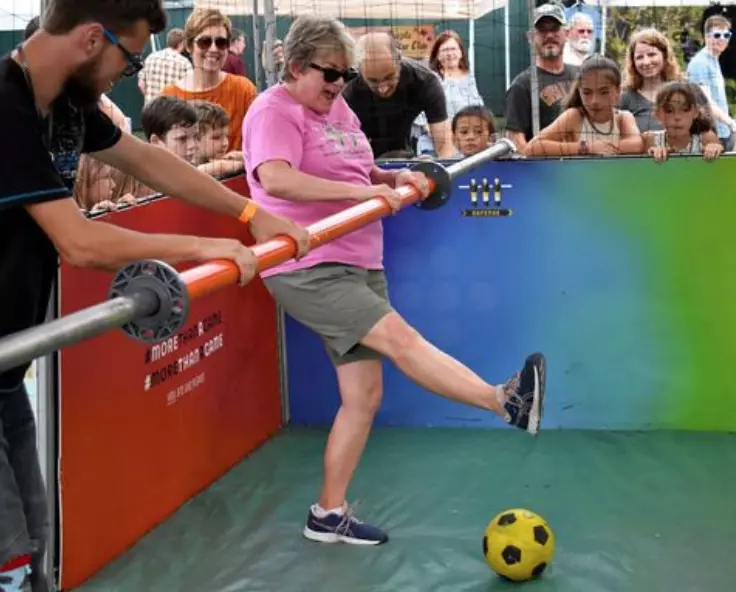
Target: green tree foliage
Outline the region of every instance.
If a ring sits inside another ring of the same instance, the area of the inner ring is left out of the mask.
[[[679,61],[683,68],[686,66],[681,46],[683,31],[687,30],[690,36],[696,40],[698,46],[702,46],[702,36],[698,27],[703,11],[702,7],[681,6],[677,7],[621,8],[613,7],[609,9],[606,26],[606,56],[614,60],[623,67],[630,37],[637,31],[644,28],[653,27],[663,33],[672,43]]]

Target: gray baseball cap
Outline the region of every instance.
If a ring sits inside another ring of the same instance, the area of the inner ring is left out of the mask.
[[[534,27],[544,18],[550,18],[556,20],[560,25],[565,26],[567,23],[564,11],[562,7],[556,4],[543,4],[534,11]]]

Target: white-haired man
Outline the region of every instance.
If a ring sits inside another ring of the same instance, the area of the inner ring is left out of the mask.
[[[563,51],[563,60],[565,64],[576,66],[580,66],[585,58],[594,52],[595,48],[595,27],[592,18],[587,14],[583,12],[575,12],[570,19],[569,23],[568,39]]]

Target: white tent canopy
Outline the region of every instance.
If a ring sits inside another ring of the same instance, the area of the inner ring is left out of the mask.
[[[506,0],[274,0],[275,14],[284,16],[306,14],[331,15],[341,19],[353,18],[364,19],[405,19],[417,21],[463,19],[476,19],[506,4]],[[253,14],[253,0],[194,0],[194,6],[216,8],[229,15],[246,15]],[[259,12],[263,10],[262,0],[259,4]]]
[[[617,8],[653,8],[698,7],[707,7],[717,3],[712,0],[599,0],[597,1],[591,1],[586,3],[595,6],[604,6],[608,8],[614,7]],[[733,3],[732,1],[724,0],[719,4],[726,6]]]
[[[476,19],[494,10],[506,6],[506,0],[274,0],[276,15],[316,14],[333,15],[339,18],[366,18],[426,20]],[[715,4],[714,0],[589,0],[584,4],[597,7],[641,8],[650,7],[664,8],[668,7],[691,6],[705,7]],[[185,4],[217,8],[230,15],[249,15],[253,13],[253,0],[178,0],[178,4]],[[736,0],[723,0],[720,4],[724,5],[735,4]],[[264,3],[260,0],[260,11]],[[177,0],[170,3],[175,4]]]
[[[10,31],[23,30],[28,22],[34,17],[40,15],[41,0],[0,0],[0,31]]]

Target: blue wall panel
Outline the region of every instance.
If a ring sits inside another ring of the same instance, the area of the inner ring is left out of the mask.
[[[736,269],[736,237],[732,229],[736,203],[722,188],[733,174],[735,159],[727,156],[710,165],[698,158],[676,159],[659,166],[649,159],[603,159],[595,161],[509,161],[489,164],[457,180],[456,185],[467,185],[470,177],[502,180],[502,204],[514,210],[508,218],[463,218],[460,211],[470,205],[467,189],[457,189],[449,205],[432,213],[411,208],[385,220],[385,261],[391,299],[398,311],[430,340],[490,381],[501,382],[517,369],[527,353],[542,349],[549,360],[546,428],[640,429],[669,428],[736,430],[736,390],[718,378],[736,355],[733,333],[736,329],[736,274],[723,271]],[[287,341],[292,421],[297,424],[329,425],[338,405],[335,376],[319,340],[290,319],[287,330]],[[452,403],[423,391],[386,363],[384,402],[376,423],[397,426],[501,426],[501,421],[489,413]]]

